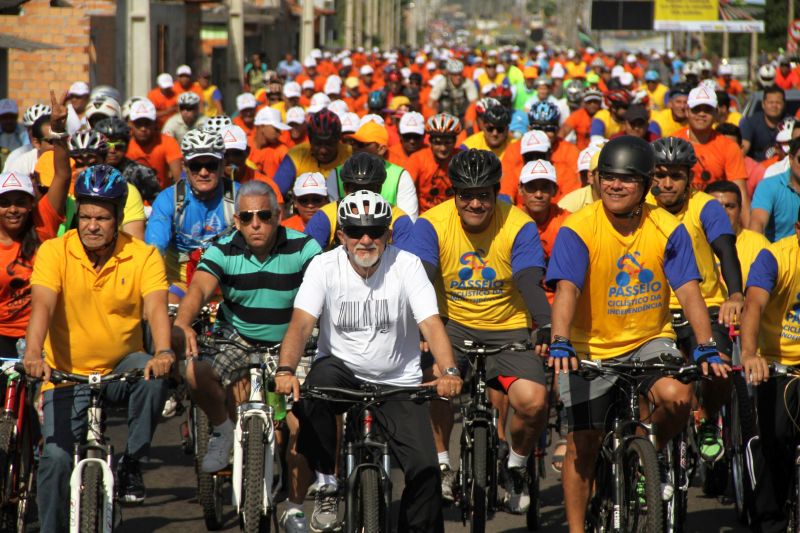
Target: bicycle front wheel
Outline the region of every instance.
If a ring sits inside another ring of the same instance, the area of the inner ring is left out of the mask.
[[[245,461],[243,468],[243,483],[242,530],[248,533],[268,533],[270,528],[269,513],[264,513],[264,476],[265,454],[265,425],[263,420],[255,415],[244,421],[244,435],[248,436],[243,444]]]
[[[199,466],[206,453],[211,429],[208,418],[200,408],[193,406],[193,421],[195,425],[195,444],[196,454],[195,458],[198,483],[198,493],[197,498],[202,508],[203,516],[207,530],[213,531],[222,529],[224,523],[222,485],[221,480],[215,475],[203,472]]]
[[[751,521],[752,509],[754,498],[753,489],[746,465],[745,452],[747,443],[757,432],[753,407],[744,378],[741,374],[736,373],[731,376],[733,386],[730,405],[726,412],[726,440],[727,447],[730,451],[730,475],[737,517],[740,523],[749,525]]]
[[[469,496],[471,507],[470,527],[472,533],[484,533],[488,514],[488,481],[489,477],[488,462],[488,449],[489,435],[488,428],[481,426],[476,426],[473,430],[473,434],[471,485],[469,489]]]
[[[671,441],[668,445],[670,463],[669,468],[670,481],[673,487],[673,493],[669,499],[664,502],[664,533],[684,533],[688,501],[688,489],[689,483],[688,474],[682,465],[686,463],[686,458],[688,454],[688,447],[686,433],[682,432]]]
[[[650,441],[640,437],[636,437],[629,440],[625,445],[623,460],[622,482],[624,486],[625,501],[619,502],[622,513],[622,530],[628,532],[656,533],[662,531],[662,502],[658,461],[655,449]]]
[[[538,448],[535,448],[528,458],[528,488],[530,500],[529,506],[526,513],[526,524],[528,532],[538,530],[541,526],[540,484],[539,457],[537,456]]]
[[[379,533],[381,529],[381,495],[379,473],[375,468],[365,468],[359,473],[357,498],[358,506],[358,512],[359,526],[354,530],[365,533]]]
[[[103,531],[102,514],[103,488],[101,467],[93,462],[85,466],[81,474],[80,509],[80,514],[79,529],[80,533],[94,533]]]

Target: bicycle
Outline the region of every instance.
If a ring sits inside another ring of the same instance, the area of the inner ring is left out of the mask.
[[[105,436],[105,414],[102,399],[102,390],[105,385],[114,382],[125,382],[132,383],[143,377],[143,369],[134,369],[122,372],[103,375],[96,373],[81,375],[54,369],[51,372],[50,382],[54,384],[70,383],[88,385],[89,395],[89,406],[87,410],[87,423],[85,444],[76,443],[73,452],[73,468],[70,478],[70,533],[110,533],[114,528],[116,507],[114,474],[112,469],[113,457],[113,447]],[[15,371],[23,375],[25,371],[23,364],[18,362],[14,366]]]
[[[498,507],[498,495],[497,484],[501,467],[497,453],[499,444],[497,433],[498,413],[487,400],[486,357],[505,351],[531,351],[533,346],[523,343],[511,343],[493,347],[488,347],[465,339],[464,346],[454,345],[468,360],[473,370],[468,403],[462,407],[462,427],[458,482],[459,494],[457,498],[462,511],[462,521],[465,526],[469,520],[471,532],[480,533],[485,532],[487,519]],[[531,453],[528,459],[528,490],[531,501],[526,514],[526,525],[529,530],[538,529],[541,521],[539,500],[540,476],[543,472],[541,454]]]
[[[683,382],[694,380],[699,371],[695,364],[678,366],[670,358],[662,358],[656,361],[643,361],[636,359],[625,361],[598,361],[582,360],[577,374],[589,379],[605,376],[614,376],[618,378],[616,385],[620,398],[611,408],[612,420],[611,428],[604,436],[595,465],[595,491],[588,504],[585,530],[598,532],[615,531],[661,531],[663,527],[663,508],[659,465],[654,442],[655,438],[652,425],[641,420],[638,387],[642,379],[653,375],[670,376]]]
[[[34,386],[23,381],[20,374],[13,368],[20,360],[16,358],[0,358],[0,373],[4,380],[4,401],[2,414],[0,414],[0,507],[0,531],[25,532],[31,509],[36,500],[35,496],[37,463],[37,456],[35,452],[39,439],[38,421],[32,401],[34,395]]]
[[[390,447],[381,432],[372,408],[383,402],[397,400],[407,400],[421,402],[439,398],[435,388],[425,387],[385,387],[364,383],[360,389],[348,389],[333,387],[301,387],[301,398],[354,404],[345,413],[345,426],[341,451],[344,466],[340,471],[340,486],[345,488],[345,516],[344,533],[374,533],[391,531],[390,512],[392,496]]]

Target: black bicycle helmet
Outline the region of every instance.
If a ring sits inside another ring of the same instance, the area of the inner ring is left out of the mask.
[[[341,120],[335,113],[326,108],[314,113],[309,113],[306,118],[307,129],[309,138],[313,140],[325,141],[330,140],[337,140],[341,138]]]
[[[345,161],[340,174],[342,182],[352,184],[359,186],[366,186],[374,184],[382,184],[386,178],[385,164],[383,159],[375,155],[365,152],[359,152],[354,154]]]
[[[483,122],[504,129],[508,127],[511,121],[511,115],[508,109],[500,105],[497,105],[487,108],[482,117]]]
[[[651,177],[654,165],[655,156],[653,147],[642,138],[626,135],[611,139],[602,149],[599,156],[597,171],[601,174],[618,174],[643,177],[647,182]]]
[[[686,166],[690,168],[694,166],[697,162],[696,154],[691,143],[683,139],[672,137],[664,137],[652,142],[652,146],[655,154],[655,165],[677,165]]]
[[[130,128],[124,120],[116,117],[110,117],[99,121],[94,125],[94,130],[104,135],[109,139],[113,140],[118,139],[123,139],[127,141],[130,139]]]
[[[476,149],[469,149],[458,153],[452,157],[449,165],[448,174],[454,189],[466,189],[493,186],[499,183],[502,174],[501,161],[492,151]]]

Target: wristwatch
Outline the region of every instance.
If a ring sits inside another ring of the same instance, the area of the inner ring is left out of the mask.
[[[280,373],[289,374],[294,376],[295,374],[295,370],[289,366],[279,366],[278,368],[277,366],[275,373],[276,375]]]
[[[444,375],[452,376],[456,377],[460,377],[460,372],[458,368],[454,367],[450,367],[445,369],[444,370]]]

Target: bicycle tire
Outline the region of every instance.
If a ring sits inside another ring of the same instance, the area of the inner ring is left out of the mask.
[[[658,461],[655,449],[650,441],[639,436],[626,441],[623,459],[623,477],[625,500],[621,506],[623,530],[627,532],[660,533],[663,525],[662,512],[663,508],[661,496],[660,478]],[[644,493],[640,494],[637,488],[642,477],[644,484]],[[644,496],[644,506],[640,501],[640,496]]]
[[[242,466],[243,472],[242,488],[243,492],[242,499],[242,531],[249,533],[268,533],[270,528],[270,518],[269,513],[263,513],[265,449],[264,436],[266,428],[262,419],[253,415],[244,421],[243,434],[248,436],[243,443],[245,461]]]
[[[540,482],[539,459],[536,454],[536,449],[528,456],[528,489],[530,501],[526,514],[526,526],[528,531],[537,531],[541,526]]]
[[[610,455],[605,445],[599,451],[595,464],[595,479],[594,483],[595,491],[591,496],[587,505],[584,530],[596,533],[604,533],[610,530],[611,521],[613,514],[613,505],[611,493],[612,486],[611,479],[612,466],[609,460]]]
[[[358,481],[358,494],[357,492],[359,526],[355,531],[366,533],[379,533],[381,529],[381,499],[380,480],[378,471],[374,468],[365,468],[360,471]]]
[[[80,514],[79,529],[80,533],[98,533],[103,531],[102,514],[103,488],[101,467],[95,463],[88,463],[83,469],[81,476],[81,485],[79,506]]]
[[[681,433],[670,442],[671,461],[669,467],[674,485],[674,491],[672,497],[664,503],[664,509],[663,513],[664,523],[663,532],[668,533],[684,533],[686,529],[686,520],[688,504],[688,474],[681,466],[682,458],[688,456],[688,445],[685,441],[686,437],[685,433]],[[685,484],[685,491],[680,487]],[[686,449],[681,450],[685,445]]]
[[[753,512],[754,493],[750,477],[747,471],[745,456],[746,444],[757,432],[754,410],[744,377],[740,373],[732,374],[732,390],[730,410],[730,418],[728,422],[730,446],[728,448],[730,452],[730,483],[733,493],[736,515],[739,522],[745,525],[750,525]]]
[[[195,443],[196,455],[195,459],[198,484],[198,491],[197,498],[202,508],[203,517],[207,530],[214,531],[222,529],[224,524],[222,493],[221,483],[215,478],[214,474],[202,472],[200,465],[207,450],[209,436],[211,432],[209,420],[203,411],[196,406],[194,407]]]
[[[0,504],[4,507],[10,504],[14,491],[16,473],[14,471],[15,464],[14,457],[15,453],[14,438],[16,424],[16,420],[7,414],[0,417],[0,473],[2,473],[2,485],[0,488]]]
[[[470,532],[475,533],[485,533],[488,514],[488,452],[488,441],[489,437],[488,428],[481,426],[475,426],[473,430],[472,438],[473,442],[472,451],[472,462],[471,483],[469,488],[470,510]]]

